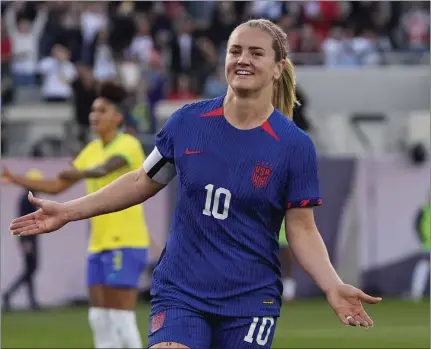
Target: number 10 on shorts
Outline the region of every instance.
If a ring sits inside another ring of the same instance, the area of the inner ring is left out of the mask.
[[[261,317],[261,324],[258,331],[256,338],[255,335],[256,328],[259,322],[259,317],[254,317],[247,334],[244,338],[244,341],[252,344],[255,338],[257,344],[262,346],[266,345],[272,330],[274,323],[273,317]]]

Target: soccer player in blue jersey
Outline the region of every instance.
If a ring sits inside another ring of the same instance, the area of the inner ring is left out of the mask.
[[[285,217],[287,239],[296,259],[326,294],[327,300],[344,325],[369,327],[373,324],[360,302],[377,303],[382,299],[370,296],[358,289],[342,282],[330,262],[327,251],[315,223],[312,207],[321,204],[314,146],[309,137],[290,120],[296,99],[293,67],[287,56],[287,36],[278,26],[267,20],[258,19],[243,23],[233,31],[228,42],[225,71],[229,86],[226,96],[187,105],[176,111],[156,137],[156,146],[140,170],[129,173],[96,192],[78,199],[63,203],[39,199],[29,194],[30,201],[40,208],[37,212],[14,220],[11,225],[12,235],[31,235],[52,232],[69,222],[118,211],[140,203],[152,197],[177,175],[179,182],[178,198],[168,241],[153,275],[150,323],[147,346],[155,348],[270,348],[273,338],[277,319],[280,313],[282,288],[278,255],[278,239],[281,223]]]

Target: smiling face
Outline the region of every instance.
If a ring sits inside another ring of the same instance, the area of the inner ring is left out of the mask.
[[[276,62],[276,53],[273,47],[274,41],[271,35],[264,30],[259,28],[254,28],[244,25],[235,29],[231,35],[228,42],[227,53],[225,63],[225,70],[226,78],[231,88],[238,93],[251,93],[259,91],[266,87],[273,84],[274,79],[280,78],[283,66],[280,62]]]

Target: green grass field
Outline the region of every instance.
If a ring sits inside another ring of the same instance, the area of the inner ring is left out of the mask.
[[[398,300],[384,300],[381,304],[367,307],[368,311],[375,321],[375,328],[367,329],[346,327],[340,324],[332,311],[322,299],[311,301],[301,301],[283,306],[282,314],[278,322],[273,348],[430,348],[430,305],[429,300],[418,303]],[[87,307],[55,309],[38,313],[26,312],[18,312],[3,314],[1,323],[2,329],[1,335],[1,348],[92,348],[91,334],[87,322]],[[140,305],[138,312],[139,323],[143,339],[146,339],[149,305]]]

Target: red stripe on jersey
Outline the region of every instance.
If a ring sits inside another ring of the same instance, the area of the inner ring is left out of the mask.
[[[261,127],[270,135],[275,139],[275,140],[280,141],[277,135],[273,129],[271,125],[267,119],[262,125]]]
[[[290,208],[307,207],[310,207],[322,205],[323,202],[322,199],[318,199],[314,198],[314,199],[303,200],[291,202],[287,202],[287,206],[288,210]]]
[[[302,200],[300,204],[301,207],[303,207],[307,206],[310,201],[311,200]]]
[[[201,117],[206,117],[219,116],[223,116],[223,107],[220,107],[216,109],[209,112],[205,114],[201,115]]]

